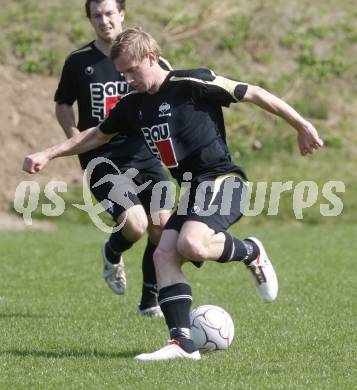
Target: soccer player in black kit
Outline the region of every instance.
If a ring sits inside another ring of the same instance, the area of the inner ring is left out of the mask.
[[[266,302],[275,301],[278,290],[278,283],[274,269],[261,242],[252,236],[242,241],[230,235],[226,229],[241,217],[245,177],[243,170],[232,162],[225,140],[222,107],[235,102],[250,102],[284,119],[297,130],[299,147],[302,155],[308,154],[322,146],[322,141],[313,125],[298,114],[291,106],[262,88],[216,75],[208,69],[165,71],[158,64],[159,46],[150,35],[136,28],[126,30],[117,37],[111,50],[111,57],[117,69],[123,73],[128,83],[136,89],[123,98],[100,125],[80,134],[65,142],[25,158],[23,169],[30,173],[37,173],[53,158],[79,153],[105,142],[117,132],[121,134],[132,133],[142,134],[153,154],[158,155],[181,185],[188,179],[192,184],[186,213],[174,213],[166,224],[154,256],[159,292],[159,302],[169,330],[171,341],[164,347],[152,353],[145,353],[135,357],[139,360],[163,360],[179,358],[200,359],[200,354],[190,337],[190,326],[189,315],[192,298],[191,289],[182,271],[182,264],[187,259],[198,261],[241,262],[251,271],[259,296]],[[227,206],[223,200],[226,187],[231,190],[230,211],[221,210]],[[206,210],[213,212],[208,216]]]
[[[97,186],[93,186],[106,175],[117,173],[115,166],[123,173],[130,167],[140,171],[134,180],[139,185],[152,179],[152,184],[136,196],[131,195],[130,199],[134,205],[127,210],[114,201],[108,211],[117,223],[121,223],[126,218],[124,227],[110,237],[103,247],[104,269],[104,279],[115,294],[124,294],[126,287],[126,278],[122,253],[127,250],[148,230],[149,236],[142,263],[143,283],[141,301],[137,309],[138,314],[158,316],[162,314],[157,302],[156,279],[153,261],[153,254],[160,237],[162,229],[170,214],[162,209],[160,213],[161,225],[157,226],[151,223],[149,212],[152,186],[159,181],[167,180],[159,161],[153,157],[140,136],[134,135],[129,137],[125,136],[116,136],[108,143],[94,150],[79,155],[81,167],[85,169],[91,160],[98,157],[104,157],[114,163],[114,167],[105,162],[98,163],[92,173],[90,180],[90,188],[96,199],[100,202],[107,198],[113,184],[109,181]],[[125,0],[87,0],[85,5],[86,13],[97,35],[95,40],[70,54],[66,60],[55,96],[57,119],[68,137],[102,122],[121,97],[129,92],[130,88],[123,76],[116,69],[108,56],[110,45],[114,39],[122,30],[122,23],[125,13]],[[79,117],[77,126],[72,105],[77,101]],[[166,70],[171,67],[160,57],[160,63]]]

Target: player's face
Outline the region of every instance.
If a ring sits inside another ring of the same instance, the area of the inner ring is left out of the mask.
[[[151,58],[148,56],[141,61],[137,61],[130,56],[124,53],[113,61],[114,64],[117,70],[124,75],[127,83],[133,88],[139,92],[150,92],[152,85],[152,78],[150,70],[151,68]]]
[[[122,30],[122,22],[124,19],[124,10],[119,10],[117,4],[115,0],[105,0],[99,3],[92,1],[90,4],[90,20],[93,27],[94,28],[98,38],[103,40],[109,42],[113,41],[116,37]]]

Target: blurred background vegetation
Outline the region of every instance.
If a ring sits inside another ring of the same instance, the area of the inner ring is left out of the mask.
[[[316,181],[320,190],[317,202],[304,212],[304,223],[354,223],[357,210],[356,201],[357,190],[356,175],[357,151],[355,126],[357,117],[357,8],[354,0],[330,0],[302,1],[277,0],[270,2],[262,0],[198,0],[194,2],[161,0],[155,2],[135,0],[128,0],[125,26],[139,25],[154,35],[161,45],[165,56],[175,68],[210,67],[217,73],[261,86],[286,100],[315,125],[325,142],[325,147],[315,155],[303,158],[298,153],[294,131],[283,121],[249,105],[236,105],[225,111],[229,142],[234,160],[245,168],[251,181],[294,181],[294,186],[304,180]],[[85,44],[94,37],[92,29],[85,16],[83,0],[62,1],[46,0],[18,0],[2,2],[0,17],[0,62],[28,73],[34,73],[58,78],[65,58],[71,51]],[[320,203],[328,203],[321,193],[324,183],[333,180],[345,182],[346,192],[338,194],[344,204],[343,214],[338,217],[320,217]],[[267,223],[278,221],[284,224],[295,220],[292,205],[293,193],[292,189],[283,194],[278,216],[263,218]],[[262,218],[245,218],[243,223],[262,223]],[[68,198],[72,201],[76,190]]]

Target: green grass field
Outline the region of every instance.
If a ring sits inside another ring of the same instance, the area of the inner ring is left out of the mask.
[[[138,318],[134,311],[139,298],[141,281],[140,264],[144,241],[133,247],[126,257],[128,281],[128,291],[124,297],[113,296],[101,277],[102,267],[99,248],[105,236],[91,226],[63,224],[54,232],[1,232],[0,241],[1,274],[0,297],[0,389],[75,389],[79,388],[156,389],[220,389],[356,389],[356,273],[352,266],[355,262],[357,225],[307,226],[241,227],[240,236],[254,234],[263,240],[275,265],[280,280],[280,296],[274,304],[264,304],[260,302],[250,282],[250,276],[241,264],[220,265],[212,263],[199,270],[189,265],[185,265],[186,273],[193,288],[195,306],[202,304],[215,304],[223,307],[231,314],[235,324],[236,336],[229,351],[205,354],[202,361],[136,362],[133,358],[137,353],[154,350],[163,345],[168,336],[163,320]],[[232,230],[238,234],[237,226]]]

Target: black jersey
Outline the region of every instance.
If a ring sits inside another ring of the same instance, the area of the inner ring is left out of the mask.
[[[157,93],[153,94],[133,92],[128,94],[111,112],[107,118],[100,126],[101,131],[108,133],[118,132],[122,134],[134,133],[142,135],[153,155],[158,156],[170,170],[173,176],[180,182],[184,172],[192,172],[194,177],[210,177],[227,172],[237,172],[245,178],[243,170],[232,162],[226,143],[226,138],[222,108],[243,98],[247,89],[247,84],[216,75],[208,69],[195,69],[190,70],[170,72]]]
[[[72,105],[76,100],[78,105],[78,122],[77,126],[80,131],[96,126],[103,121],[122,96],[129,92],[129,87],[124,78],[115,68],[111,60],[95,46],[93,41],[82,48],[71,53],[65,62],[59,84],[54,99],[57,103]],[[119,135],[115,136],[109,143],[79,156],[83,169],[93,157],[103,156],[114,160],[117,165],[134,167],[138,169],[147,168],[152,166],[158,162],[148,150],[142,138],[136,134],[131,134],[130,137]],[[160,65],[167,70],[171,69],[169,64],[165,60],[161,59]]]

